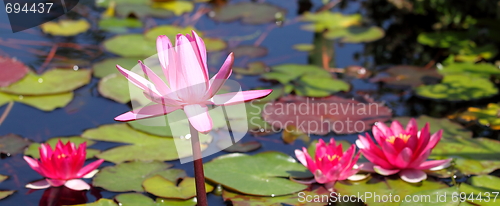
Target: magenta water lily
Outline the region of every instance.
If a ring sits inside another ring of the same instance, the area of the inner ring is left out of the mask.
[[[86,143],[83,143],[76,147],[75,143],[69,142],[65,144],[58,140],[58,142],[53,150],[49,144],[42,144],[39,149],[40,155],[40,160],[37,160],[24,155],[24,158],[33,170],[34,170],[46,178],[46,179],[25,185],[27,188],[36,189],[42,189],[50,187],[58,187],[63,185],[74,190],[86,190],[91,189],[89,185],[80,178],[90,178],[97,173],[97,168],[105,161],[101,159],[93,162],[85,166],[84,165],[86,157]]]
[[[393,121],[390,128],[383,123],[378,122],[373,127],[373,135],[376,142],[375,143],[367,133],[365,136],[360,135],[356,143],[364,157],[366,157],[371,163],[364,164],[366,168],[384,176],[398,174],[405,181],[413,183],[419,182],[428,178],[424,170],[438,170],[446,168],[450,165],[451,159],[441,160],[427,160],[432,150],[437,144],[442,136],[442,129],[431,135],[429,129],[429,122],[419,131],[416,121],[412,117],[405,130],[399,121]]]

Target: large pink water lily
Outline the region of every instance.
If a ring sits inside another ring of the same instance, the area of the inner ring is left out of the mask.
[[[428,122],[419,132],[416,121],[412,117],[405,130],[399,121],[393,121],[390,127],[380,122],[376,123],[373,127],[373,133],[376,144],[367,133],[366,136],[359,135],[359,139],[355,143],[359,147],[361,152],[372,164],[365,164],[365,169],[374,171],[379,174],[386,176],[398,173],[401,178],[405,181],[413,183],[419,182],[428,178],[424,170],[438,170],[446,168],[450,165],[451,159],[426,161],[432,150],[438,143],[442,136],[442,130],[437,131],[435,134],[430,134]]]
[[[353,180],[357,180],[361,177],[355,175],[359,170],[356,164],[360,155],[358,151],[357,155],[354,143],[347,151],[343,152],[342,144],[336,145],[334,138],[330,138],[330,144],[326,144],[321,138],[316,145],[316,151],[314,161],[310,156],[306,148],[304,147],[300,150],[295,150],[295,154],[298,160],[314,174],[315,181],[322,184],[325,184],[327,188],[332,188],[336,181],[349,179]]]
[[[234,57],[232,53],[226,59],[218,73],[210,79],[207,66],[207,52],[203,41],[193,30],[191,35],[177,35],[175,48],[171,43],[167,36],[159,36],[157,39],[157,49],[160,63],[165,77],[168,84],[163,81],[158,75],[140,61],[139,62],[145,75],[150,79],[148,80],[137,74],[123,68],[117,65],[118,70],[132,83],[142,89],[147,97],[157,104],[144,107],[121,115],[114,119],[118,121],[129,121],[146,118],[164,115],[169,113],[178,109],[183,109],[194,128],[202,133],[206,133],[212,129],[212,120],[208,113],[208,109],[207,105],[231,105],[254,99],[263,97],[271,93],[273,90],[257,90],[227,93],[228,94],[216,94],[231,74]]]
[[[98,160],[91,163],[84,167],[84,163],[86,158],[86,143],[80,144],[78,148],[71,142],[64,144],[59,140],[54,150],[53,151],[49,144],[42,144],[39,149],[40,155],[40,161],[37,160],[24,155],[24,158],[31,168],[46,178],[46,179],[25,185],[27,188],[34,189],[43,189],[51,186],[58,187],[63,185],[74,190],[86,190],[90,189],[90,186],[79,178],[90,178],[97,173],[97,168],[101,165],[104,160]]]

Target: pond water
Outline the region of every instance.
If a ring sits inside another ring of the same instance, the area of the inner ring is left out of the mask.
[[[216,22],[206,14],[202,15],[195,24],[185,24],[186,18],[203,9],[211,8],[210,3],[196,3],[193,11],[182,16],[164,19],[156,18],[147,18],[150,24],[162,25],[173,24],[184,26],[192,25],[207,37],[219,38],[228,42],[230,46],[259,44],[269,50],[266,56],[254,58],[242,57],[235,60],[235,67],[244,67],[248,62],[262,61],[270,66],[285,64],[310,64],[308,52],[293,50],[293,44],[312,44],[315,33],[301,28],[308,23],[296,21],[300,1],[267,0],[255,2],[264,2],[278,6],[287,11],[283,25],[278,26],[273,22],[255,25],[244,24],[240,21],[224,22]],[[46,112],[21,103],[15,103],[0,127],[0,135],[16,134],[35,142],[43,142],[54,137],[80,136],[85,130],[116,122],[115,117],[130,110],[130,105],[116,102],[102,96],[98,90],[99,78],[93,77],[89,83],[75,90],[73,100],[65,107]],[[81,68],[91,68],[92,64],[118,55],[105,51],[101,44],[116,34],[100,31],[94,20],[103,13],[104,8],[96,8],[93,0],[80,0],[80,5],[66,16],[72,18],[83,16],[91,20],[92,24],[91,30],[72,37],[54,36],[42,33],[39,27],[12,34],[8,25],[7,16],[0,16],[0,51],[2,55],[15,58],[39,73],[56,65],[60,59],[55,58],[47,65],[45,61],[54,44],[63,42],[84,45],[85,51],[69,47],[59,47],[55,56],[75,60],[82,60]],[[39,174],[32,170],[24,160],[22,154],[4,155],[0,162],[0,174],[10,177],[0,184],[0,190],[17,190],[14,194],[0,201],[1,206],[13,206],[58,205],[62,203],[53,203],[50,199],[67,197],[69,202],[93,202],[100,198],[111,199],[119,193],[115,193],[96,188],[84,193],[72,191],[57,191],[53,189],[31,191],[25,188],[26,184],[42,178]],[[471,106],[482,106],[500,99],[498,95],[467,103],[453,103],[436,101],[415,97],[411,91],[387,88],[366,79],[346,78],[353,88],[343,96],[357,96],[368,95],[378,102],[384,102],[392,111],[393,116],[417,116],[424,114],[436,117],[442,117]],[[400,50],[380,51],[372,48],[380,47],[380,43],[344,43],[332,40],[334,55],[332,56],[335,68],[344,68],[355,65],[364,66],[369,70],[376,71],[401,63],[422,66],[429,62],[435,52],[432,47],[420,52],[420,57],[410,58]],[[400,25],[404,22],[415,22],[414,18],[403,19],[383,18],[386,13],[376,10],[376,1],[346,1],[334,7],[331,11],[346,14],[361,14],[369,24],[377,25],[386,30],[395,24]],[[248,133],[242,141],[256,140],[262,144],[261,148],[247,154],[255,154],[265,151],[279,151],[294,157],[294,150],[308,145],[299,140],[291,144],[284,144],[280,133],[257,137]],[[270,86],[271,83],[263,81],[260,76],[246,76],[233,73],[232,79],[237,80],[244,90]],[[216,73],[231,48],[222,51],[208,53],[211,76]],[[311,135],[313,140],[321,138],[335,136],[337,140],[346,140],[353,143],[359,134],[336,135],[330,132],[327,136]],[[176,168],[185,170],[188,176],[195,176],[191,163],[182,164],[178,161],[168,161]],[[91,147],[102,151],[121,145],[115,143],[99,142]],[[220,196],[208,194],[209,206],[226,205]],[[495,137],[499,133],[483,128],[476,129],[475,134],[482,136]],[[399,40],[392,27],[381,41],[386,42]],[[311,11],[315,11],[323,6],[322,0],[313,0]],[[223,151],[204,158],[204,162],[210,162],[213,158],[229,153]],[[143,29],[130,29],[128,33],[141,33]],[[8,105],[0,106],[0,111],[5,111]],[[105,162],[102,167],[113,165],[109,162]],[[246,2],[234,0],[228,3]],[[387,53],[385,57],[377,52]]]

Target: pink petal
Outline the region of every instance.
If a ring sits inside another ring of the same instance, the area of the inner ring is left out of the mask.
[[[93,178],[99,171],[100,170],[96,169],[87,174],[83,176],[83,178],[88,179]]]
[[[440,140],[442,136],[443,131],[441,128],[440,130],[436,132],[436,133],[431,136],[429,141],[425,148],[426,150],[430,150],[434,148],[438,143]]]
[[[397,169],[386,169],[381,167],[377,165],[376,164],[373,168],[375,172],[381,175],[386,176],[392,175],[397,173],[401,170]]]
[[[415,118],[411,118],[408,124],[407,123],[406,131],[413,136],[416,136],[418,132],[418,126],[416,121]]]
[[[78,173],[77,172],[77,177],[80,178],[84,177],[85,176],[89,173],[93,171],[99,167],[104,161],[102,158],[91,163],[80,169]]]
[[[132,83],[141,89],[145,91],[150,91],[154,93],[159,96],[161,96],[161,95],[157,90],[154,84],[153,84],[140,75],[137,74],[121,67],[122,66],[116,65],[116,67],[120,73],[121,73]]]
[[[143,108],[128,112],[120,115],[116,117],[115,118],[116,121],[130,121],[147,118],[153,117],[160,116],[167,114],[181,108],[182,107],[168,107],[164,105],[158,104],[154,104],[156,105],[152,105],[144,107]]]
[[[90,185],[89,185],[85,182],[82,180],[78,179],[74,179],[72,180],[68,180],[64,185],[69,188],[73,190],[79,191],[84,190],[88,190],[90,189]]]
[[[268,95],[272,92],[272,89],[268,89],[264,90],[250,90],[246,91],[234,92],[223,94],[221,94],[213,96],[213,101],[215,105],[231,105],[236,104],[255,99],[264,97]]]
[[[409,168],[417,168],[425,161],[426,161],[429,156],[431,152],[431,150],[426,150],[419,154],[413,154],[414,158],[408,167]]]
[[[210,98],[214,96],[224,84],[231,74],[232,72],[232,68],[234,61],[234,54],[230,53],[223,64],[218,73],[215,75],[210,79],[210,86],[205,97],[206,98]]]
[[[305,156],[309,154],[303,152],[300,150],[297,149],[294,151],[296,156],[300,163],[301,163],[306,167],[308,167],[307,161]]]
[[[387,137],[385,135],[377,125],[375,125],[372,127],[372,131],[374,138],[379,145],[380,145],[384,142]],[[384,124],[382,123],[381,123],[379,124]]]
[[[410,164],[412,155],[412,152],[410,148],[406,147],[399,153],[394,163],[392,164],[399,168],[405,168]]]
[[[422,181],[426,179],[427,177],[426,173],[420,170],[410,169],[405,169],[407,170],[402,170],[399,174],[402,180],[403,180],[410,183],[417,183]]]
[[[202,133],[206,133],[212,130],[212,120],[208,112],[208,107],[205,105],[192,104],[194,105],[185,105],[183,109],[187,116],[192,126],[197,130]]]
[[[331,179],[325,175],[319,170],[316,170],[314,173],[314,175],[315,179],[318,183],[323,184],[333,181],[335,181]]]
[[[420,166],[415,169],[424,170],[432,170],[432,171],[444,169],[450,166],[452,159],[447,159],[443,160],[432,160],[423,162]]]
[[[303,149],[303,153],[307,155],[305,155],[305,159],[307,164],[307,168],[312,172],[316,171],[318,168],[318,166],[316,164],[309,155],[308,155],[307,150],[304,146],[302,149]]]
[[[51,187],[51,185],[46,179],[42,179],[44,180],[41,180],[27,184],[25,187],[31,189],[43,189]]]
[[[201,64],[205,70],[204,74],[206,75],[206,79],[208,80],[208,73],[207,60],[207,56],[206,47],[202,38],[201,39],[193,29],[192,32],[193,38],[196,43],[196,47],[194,49],[197,54],[199,54]]]
[[[156,46],[157,44],[157,47],[158,57],[163,70],[165,74],[165,76],[168,76],[166,72],[165,72],[167,69],[170,62],[169,59],[169,50],[172,49],[173,51],[172,45],[169,39],[166,35],[160,35],[162,36],[158,36]]]
[[[48,178],[46,179],[49,184],[54,187],[58,187],[64,185],[66,181],[67,180],[63,180],[53,179]]]
[[[385,124],[382,122],[378,122],[374,124],[376,125],[375,126],[379,128],[385,138],[392,136],[394,136],[394,134],[392,130]]]
[[[388,168],[393,166],[392,165],[386,160],[385,156],[383,156],[381,157],[374,154],[369,150],[361,149],[360,151],[366,159],[367,159],[374,164],[377,165]]]
[[[43,172],[40,170],[39,163],[38,161],[34,159],[27,156],[23,156],[24,160],[28,163],[31,168],[43,176],[45,176]]]
[[[168,96],[168,98],[173,98],[177,96],[172,95],[172,91],[170,89],[160,77],[155,73],[147,66],[141,61],[139,59],[138,63],[140,64],[143,71],[149,79],[151,81],[152,81],[156,88],[162,96]]]
[[[177,93],[179,98],[185,101],[192,102],[203,98],[207,91],[208,83],[207,75],[205,69],[199,63],[196,59],[198,58],[193,49],[193,45],[190,45],[195,43],[190,41],[184,36],[179,36],[177,40],[177,46],[179,65],[180,67],[177,72],[181,74],[183,83],[178,85],[177,90],[182,89],[184,90]]]
[[[366,162],[362,163],[359,167],[360,171],[373,172],[375,172],[374,167],[376,165],[370,162]]]
[[[391,123],[391,125],[390,129],[392,130],[393,134],[397,136],[405,131],[403,128],[403,127],[400,122],[396,120]]]

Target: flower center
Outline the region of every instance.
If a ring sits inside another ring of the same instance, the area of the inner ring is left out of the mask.
[[[398,136],[392,136],[386,139],[386,141],[392,144],[394,144],[394,142],[396,139],[397,138],[401,139],[405,142],[403,143],[407,143],[408,139],[412,136],[408,134],[401,134],[403,133],[399,134]]]
[[[339,158],[340,157],[336,155],[330,156],[332,155],[327,155],[329,161],[332,161]]]
[[[59,159],[65,158],[69,157],[65,154],[61,154],[56,157]]]

